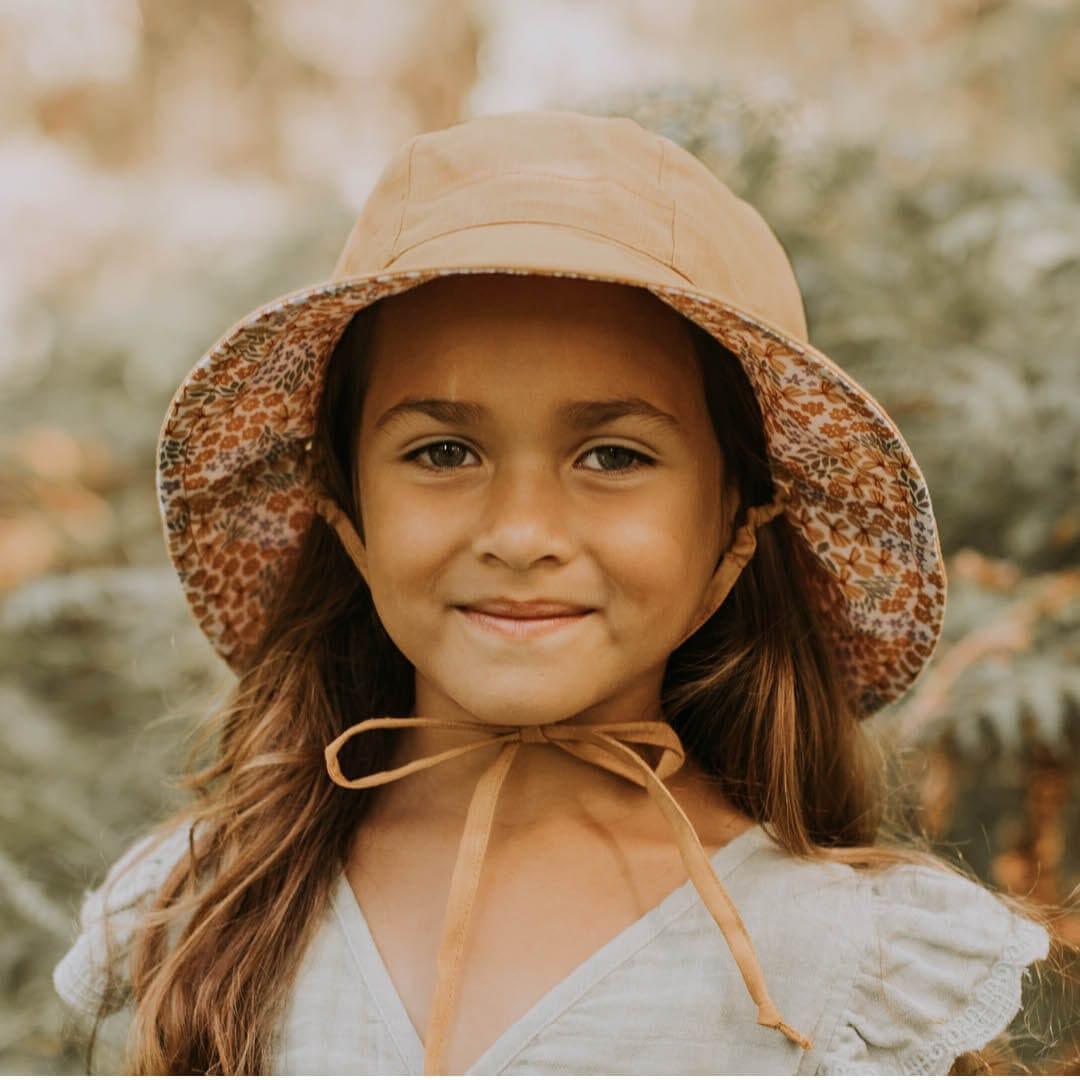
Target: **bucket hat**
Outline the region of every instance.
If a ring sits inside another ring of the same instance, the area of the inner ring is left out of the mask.
[[[731,541],[683,642],[717,610],[755,551],[757,530],[781,513],[811,555],[810,600],[831,640],[852,708],[861,720],[902,695],[924,668],[939,641],[947,580],[926,480],[894,422],[869,392],[809,342],[802,296],[786,251],[760,214],[687,150],[631,120],[556,109],[484,115],[410,139],[390,157],[355,221],[329,279],[266,302],[228,329],[187,374],[168,407],[158,441],[157,488],[167,548],[192,612],[211,643],[233,670],[241,674],[265,627],[267,612],[315,515],[327,520],[366,579],[366,553],[352,522],[326,494],[312,449],[317,410],[331,353],[352,317],[371,304],[444,275],[490,272],[562,276],[626,284],[646,290],[707,331],[739,359],[760,405],[775,496],[769,503],[748,508]],[[647,788],[668,820],[690,876],[727,941],[762,1023],[807,1049],[813,1042],[784,1021],[769,994],[742,921],[719,881],[688,818],[663,783],[686,758],[678,736],[667,723],[488,725],[421,717],[381,717],[352,725],[325,748],[328,773],[343,788],[373,787],[483,746],[506,744],[479,781],[468,811],[446,913],[432,1016],[425,1042],[425,1073],[442,1070],[469,918],[500,784],[521,744],[544,740]],[[373,728],[437,726],[475,733],[476,741],[398,768],[350,780],[338,766],[343,743]]]

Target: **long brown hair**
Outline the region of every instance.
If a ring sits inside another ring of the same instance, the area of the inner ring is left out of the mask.
[[[186,825],[189,847],[167,876],[134,937],[130,965],[132,1015],[124,1069],[131,1074],[258,1074],[272,1071],[276,1028],[305,947],[314,933],[372,793],[335,786],[326,771],[323,748],[347,725],[378,715],[410,716],[414,703],[413,668],[383,629],[366,585],[329,527],[316,516],[283,586],[259,648],[224,700],[197,727],[192,757],[176,785],[192,793],[191,801],[154,829],[153,843]],[[782,514],[760,530],[756,553],[715,615],[671,655],[662,687],[663,710],[688,752],[730,799],[794,856],[831,859],[868,870],[915,861],[975,877],[931,852],[926,838],[889,816],[886,757],[851,710],[830,646],[807,598],[809,576],[821,571]],[[378,304],[355,315],[334,349],[320,403],[316,440],[327,489],[364,535],[357,504],[357,429],[366,386],[365,354]],[[695,324],[688,323],[697,346],[709,411],[726,461],[737,473],[743,507],[767,501],[773,493],[758,402],[737,357]],[[379,730],[347,745],[340,763],[349,776],[387,768],[399,732]],[[1053,929],[1052,910],[1004,895],[1006,905],[1046,926],[1060,951],[1071,948]],[[192,760],[210,746],[211,764],[192,769]],[[117,1002],[106,997],[98,1020]]]

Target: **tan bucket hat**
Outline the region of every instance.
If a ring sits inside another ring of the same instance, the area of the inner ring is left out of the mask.
[[[490,272],[561,275],[645,288],[710,333],[739,358],[760,404],[776,498],[747,511],[687,638],[716,611],[755,550],[755,530],[781,512],[813,555],[812,599],[830,635],[855,711],[863,719],[904,693],[934,653],[944,618],[946,578],[936,525],[924,477],[896,425],[869,392],[809,343],[801,293],[785,251],[763,218],[686,149],[630,120],[557,110],[490,114],[413,138],[391,157],[365,203],[329,279],[277,298],[242,318],[200,359],[174,395],[159,435],[157,485],[168,550],[194,615],[219,654],[239,673],[264,628],[266,611],[316,512],[333,525],[359,571],[365,574],[364,548],[352,524],[321,489],[310,443],[330,353],[353,315],[376,301],[449,273]],[[468,813],[448,905],[425,1062],[426,1073],[441,1071],[468,920],[498,789],[519,745],[544,739],[648,788],[671,824],[691,878],[725,936],[763,1023],[807,1049],[814,1044],[782,1019],[767,990],[743,924],[718,880],[688,819],[661,781],[685,760],[679,738],[667,723],[603,725],[562,724],[507,728],[412,717],[368,719],[346,730],[325,749],[332,780],[346,787],[371,787],[496,741],[508,744],[479,782]],[[374,727],[437,726],[475,731],[476,742],[393,771],[348,780],[336,757],[346,740]],[[660,749],[655,767],[627,745],[632,741]]]

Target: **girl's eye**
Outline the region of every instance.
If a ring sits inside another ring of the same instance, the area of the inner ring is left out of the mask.
[[[585,453],[584,457],[588,457],[594,454],[603,455],[614,452],[615,460],[623,460],[630,459],[634,464],[618,466],[612,469],[600,469],[604,472],[630,472],[653,465],[655,459],[638,451],[617,444],[615,445],[598,446]],[[609,455],[608,460],[612,460]]]
[[[460,462],[455,460],[454,464],[442,465],[437,464],[433,465],[419,462],[420,456],[432,452],[436,454],[448,447],[469,451],[462,443],[448,440],[442,440],[421,447],[405,455],[405,461],[417,460],[422,467],[432,471],[450,471],[459,466]],[[453,453],[450,457],[457,458]]]
[[[464,444],[453,440],[441,440],[418,448],[405,456],[405,460],[410,461],[416,460],[422,467],[431,471],[448,472],[460,467],[461,463],[457,455],[457,451],[471,452]],[[614,452],[616,460],[629,458],[634,464],[618,465],[611,469],[587,470],[611,473],[626,473],[651,466],[655,459],[630,448],[617,445],[596,446],[583,455],[583,459],[592,455],[608,455],[607,460],[611,460],[610,452]],[[453,448],[447,456],[452,460],[438,465],[438,456],[447,448]],[[432,454],[430,459],[435,464],[426,464],[420,460],[421,455]]]

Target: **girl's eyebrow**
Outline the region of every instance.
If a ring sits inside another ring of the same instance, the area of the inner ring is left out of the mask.
[[[640,397],[631,396],[592,400],[565,401],[556,408],[557,419],[566,426],[582,430],[602,425],[623,417],[632,416],[657,425],[677,434],[683,431],[676,417]],[[375,423],[375,430],[380,430],[404,416],[419,413],[446,424],[463,426],[478,425],[491,418],[491,410],[477,402],[408,396],[384,412]]]

